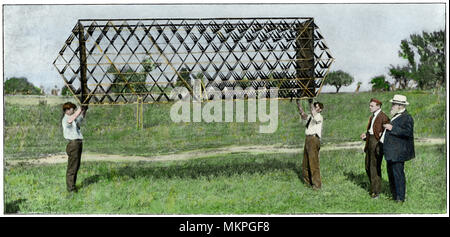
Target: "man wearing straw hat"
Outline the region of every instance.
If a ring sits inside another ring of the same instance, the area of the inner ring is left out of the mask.
[[[414,142],[413,130],[414,124],[413,119],[407,111],[405,106],[409,105],[406,96],[400,95],[394,95],[393,99],[389,101],[392,103],[391,112],[392,117],[390,123],[383,125],[385,131],[382,136],[384,155],[387,162],[387,170],[391,192],[394,200],[401,203],[405,201],[406,182],[404,170],[404,162],[409,160],[415,157]]]

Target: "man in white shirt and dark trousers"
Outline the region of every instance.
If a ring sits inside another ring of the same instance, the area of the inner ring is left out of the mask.
[[[69,142],[66,147],[66,152],[68,156],[68,164],[66,174],[66,180],[67,190],[70,192],[77,192],[76,185],[77,173],[79,169],[80,165],[82,151],[83,141],[83,137],[80,130],[80,125],[86,114],[87,107],[83,106],[75,111],[76,105],[70,102],[68,102],[63,105],[63,109],[64,115],[62,119],[63,135]]]
[[[302,171],[303,179],[306,184],[311,185],[313,189],[317,190],[321,188],[321,181],[319,159],[320,141],[322,133],[322,129],[323,119],[321,113],[324,107],[322,103],[318,102],[312,103],[314,101],[312,99],[308,99],[311,114],[307,115],[304,111],[298,100],[297,101],[298,108],[302,119],[306,121],[306,127],[305,134],[306,136],[305,141],[303,158],[302,167]]]

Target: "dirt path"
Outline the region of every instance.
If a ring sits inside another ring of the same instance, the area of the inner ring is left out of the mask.
[[[238,146],[233,146],[189,151],[173,154],[156,155],[148,157],[138,156],[134,156],[114,155],[94,153],[87,152],[82,154],[82,162],[91,161],[129,162],[132,161],[136,162],[141,161],[162,161],[183,160],[216,156],[220,155],[241,153],[258,154],[291,153],[300,153],[303,151],[303,147],[284,146],[280,144],[273,145],[260,145]],[[38,165],[43,164],[50,164],[67,163],[67,154],[59,154],[42,158],[26,160],[7,160],[6,163],[7,166],[23,163]],[[323,151],[350,149],[363,149],[365,143],[361,142],[344,142],[346,143],[332,144],[326,144],[321,147],[322,152]],[[428,145],[445,144],[446,140],[443,138],[419,138],[421,139],[416,139],[415,144],[420,146],[423,145]]]

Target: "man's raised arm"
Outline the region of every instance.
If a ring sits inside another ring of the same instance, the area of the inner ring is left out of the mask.
[[[306,120],[307,119],[307,115],[304,111],[300,103],[299,102],[298,98],[296,101],[300,114],[302,119]]]
[[[78,108],[72,116],[71,115],[67,121],[69,124],[73,124],[71,123],[80,115],[83,110],[80,108]]]
[[[317,114],[317,112],[314,105],[313,100],[314,99],[308,99],[310,109],[312,117],[315,117]]]

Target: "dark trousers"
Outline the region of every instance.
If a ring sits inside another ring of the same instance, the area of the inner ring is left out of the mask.
[[[70,191],[75,191],[76,189],[76,185],[75,187],[77,177],[77,173],[79,169],[80,165],[82,150],[82,140],[71,140],[67,145],[66,150],[68,157],[68,162],[66,174],[66,181],[67,189],[70,193]]]
[[[404,162],[397,162],[387,161],[387,170],[389,181],[391,193],[394,200],[403,201],[404,201],[405,198],[406,182],[404,170]]]
[[[374,135],[370,135],[367,137],[368,141],[368,146],[366,152],[365,163],[365,167],[370,183],[370,194],[378,195],[381,191],[381,184],[382,180],[381,171],[381,167],[383,154],[382,152],[383,148],[382,147],[382,143],[378,142]]]
[[[305,139],[305,143],[303,156],[302,169],[303,179],[305,183],[311,185],[316,189],[321,189],[321,182],[320,169],[319,160],[320,140],[317,136],[313,136],[307,135]]]

